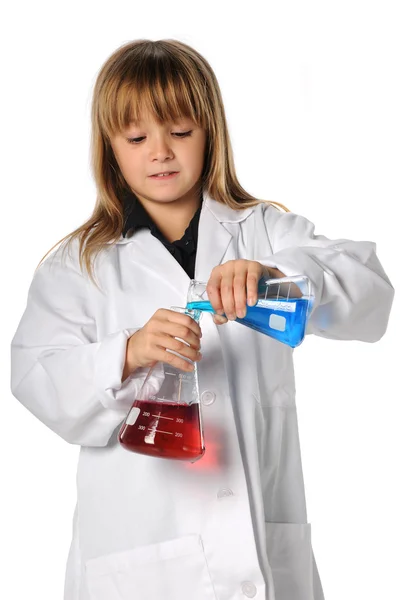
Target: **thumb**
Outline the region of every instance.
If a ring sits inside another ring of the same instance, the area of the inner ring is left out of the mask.
[[[225,323],[229,320],[227,318],[221,315],[215,314],[212,315],[212,316],[215,324],[220,325]]]

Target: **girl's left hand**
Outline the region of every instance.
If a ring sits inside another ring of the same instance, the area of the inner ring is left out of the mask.
[[[216,324],[220,324],[225,323],[229,320],[235,320],[237,317],[244,318],[246,314],[246,301],[249,306],[255,305],[257,301],[257,296],[258,282],[263,275],[269,277],[269,273],[268,268],[256,261],[252,261],[245,259],[229,260],[221,265],[216,266],[212,271],[206,287],[209,300],[213,308],[217,314],[213,314],[213,319]],[[225,314],[227,318],[221,315]]]

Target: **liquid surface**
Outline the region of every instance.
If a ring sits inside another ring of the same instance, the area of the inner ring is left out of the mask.
[[[141,411],[134,424],[130,425],[124,423],[118,435],[119,443],[128,450],[157,457],[180,460],[196,461],[205,453],[202,431],[200,426],[199,403],[187,404],[180,404],[169,402],[135,400],[132,406]]]
[[[259,299],[255,306],[247,306],[245,319],[237,318],[237,322],[269,336],[294,348],[300,344],[304,337],[307,318],[308,300],[305,298],[287,298],[272,299],[268,298],[267,300]],[[209,301],[195,301],[187,304],[188,309],[215,313],[214,309]]]

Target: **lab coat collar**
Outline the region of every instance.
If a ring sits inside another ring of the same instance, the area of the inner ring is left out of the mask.
[[[234,223],[239,222],[247,218],[254,210],[254,206],[241,210],[235,210],[224,204],[213,199],[207,190],[203,190],[203,197],[202,214],[206,209],[221,223]],[[121,235],[120,239],[115,243],[122,244],[131,243],[135,236],[125,237]]]
[[[241,210],[235,210],[213,199],[207,191],[203,190],[203,203],[200,214],[198,240],[194,278],[198,281],[207,282],[213,268],[221,263],[233,236],[230,232],[229,223],[237,223],[247,218],[255,208],[251,207]],[[135,232],[133,236],[129,238],[120,237],[116,244],[130,244],[129,252],[132,261],[142,268],[145,276],[149,273],[158,278],[161,285],[166,285],[178,292],[180,297],[186,299],[190,278],[181,266],[160,241],[152,235],[149,229],[142,229]]]

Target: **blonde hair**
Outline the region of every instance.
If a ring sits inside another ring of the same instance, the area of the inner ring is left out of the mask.
[[[184,115],[206,130],[207,138],[203,170],[200,183],[216,201],[223,203],[234,209],[244,209],[263,201],[252,196],[241,187],[236,176],[232,150],[220,88],[214,72],[206,59],[190,46],[174,39],[156,40],[138,39],[122,45],[109,57],[101,68],[94,86],[91,110],[91,167],[97,191],[97,199],[91,217],[79,227],[56,243],[44,256],[37,267],[58,244],[67,241],[64,250],[75,239],[79,239],[79,262],[81,270],[85,267],[93,282],[93,262],[99,253],[109,244],[115,244],[120,238],[124,227],[123,194],[129,187],[119,168],[109,140],[117,133],[121,133],[134,120],[139,120],[143,109],[153,114],[158,123],[167,120],[174,121]],[[265,200],[286,212],[290,212],[285,206],[277,202]]]

